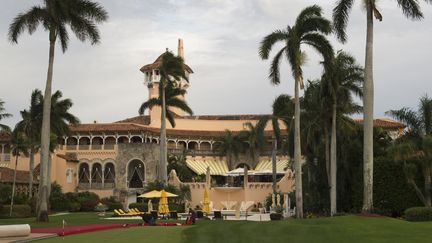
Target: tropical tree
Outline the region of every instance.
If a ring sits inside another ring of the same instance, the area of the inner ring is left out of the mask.
[[[233,159],[238,159],[239,155],[243,150],[244,146],[243,142],[239,136],[235,135],[229,130],[225,130],[225,133],[223,137],[218,141],[214,144],[213,149],[218,152],[222,155],[226,156],[228,165],[228,169],[230,170],[234,169],[233,166]]]
[[[259,134],[263,137],[259,140],[264,140],[264,131],[269,122],[271,124],[273,133],[272,138],[272,182],[273,194],[276,194],[276,169],[276,156],[278,148],[282,147],[282,139],[280,123],[281,121],[285,126],[287,133],[291,130],[292,120],[294,113],[294,104],[290,95],[282,94],[275,99],[272,105],[272,115],[266,115],[260,118],[257,124],[257,128],[260,130]],[[288,136],[286,136],[286,140],[288,141]]]
[[[8,113],[5,112],[4,103],[5,102],[0,99],[0,121],[5,118],[11,117],[12,115]],[[5,125],[0,123],[0,131],[5,130],[5,131],[9,131],[10,129],[9,127]]]
[[[15,129],[25,135],[28,141],[29,153],[29,174],[30,172],[29,185],[30,188],[29,193],[30,197],[32,193],[33,174],[34,166],[34,155],[39,151],[42,122],[44,98],[40,90],[37,89],[32,92],[29,109],[21,111],[22,120],[17,123]],[[50,137],[50,154],[55,149],[57,137],[61,137],[69,133],[69,125],[75,125],[80,123],[79,119],[69,112],[69,111],[73,104],[70,99],[62,99],[62,91],[56,91],[51,97],[51,119],[51,131],[52,133]],[[49,156],[48,165],[47,184],[50,185],[50,158]],[[48,191],[50,190],[48,186]]]
[[[11,43],[18,43],[19,36],[27,29],[29,34],[33,34],[39,25],[42,25],[45,31],[49,32],[49,59],[45,92],[45,96],[43,108],[43,119],[41,133],[41,178],[40,182],[43,186],[39,192],[39,205],[37,215],[37,220],[47,222],[48,218],[47,186],[46,180],[48,173],[48,164],[50,136],[51,88],[52,88],[53,68],[55,48],[56,41],[58,40],[64,53],[67,50],[69,42],[68,25],[79,41],[83,41],[89,40],[92,45],[100,42],[100,35],[96,24],[108,20],[108,14],[100,5],[89,0],[71,0],[67,1],[59,0],[44,0],[42,6],[35,6],[26,12],[18,14],[10,24],[8,36]]]
[[[256,124],[255,126],[252,122],[247,122],[243,124],[243,126],[244,130],[241,131],[239,135],[240,140],[244,141],[248,144],[246,145],[245,143],[245,147],[252,161],[255,163],[257,162],[259,155],[261,149],[262,151],[265,140],[262,132]]]
[[[33,197],[33,175],[34,167],[35,155],[38,151],[40,147],[40,132],[42,119],[43,97],[41,91],[36,89],[32,92],[30,102],[30,106],[28,110],[24,110],[20,112],[22,120],[17,123],[15,130],[25,134],[28,140],[29,154],[29,189],[28,193],[29,197]]]
[[[24,134],[23,134],[18,131],[14,130],[12,134],[12,140],[11,142],[12,146],[11,151],[13,156],[15,156],[15,164],[13,178],[12,192],[9,216],[12,217],[12,216],[14,201],[15,194],[16,182],[17,169],[18,159],[20,155],[26,155],[27,157],[28,145],[28,141]]]
[[[160,77],[161,75],[159,86],[159,96],[155,98],[152,98],[142,104],[139,110],[139,114],[143,116],[145,109],[150,109],[155,106],[161,106],[161,118],[160,141],[160,159],[158,171],[158,180],[161,182],[166,183],[167,179],[167,152],[166,129],[166,120],[168,119],[172,127],[175,127],[175,114],[168,108],[172,107],[176,107],[190,114],[194,114],[191,109],[184,100],[179,97],[186,95],[186,90],[179,87],[178,83],[183,79],[187,81],[184,62],[180,56],[173,56],[175,55],[167,50],[162,56],[162,63],[159,69]]]
[[[304,8],[297,18],[294,26],[288,26],[286,30],[277,30],[265,37],[261,43],[259,54],[262,59],[268,59],[273,46],[277,43],[281,42],[285,44],[275,55],[271,64],[269,77],[271,82],[276,85],[280,83],[280,63],[283,56],[288,59],[295,82],[295,96],[294,101],[295,105],[294,134],[294,159],[295,175],[297,218],[303,218],[303,214],[301,168],[301,151],[300,128],[300,105],[299,96],[300,88],[304,88],[302,67],[306,61],[306,55],[302,48],[305,44],[317,50],[324,58],[324,60],[330,60],[333,55],[333,49],[325,35],[329,34],[332,30],[330,21],[322,17],[322,8],[316,5]]]
[[[353,112],[353,94],[362,97],[363,69],[357,65],[354,57],[340,50],[333,59],[328,63],[324,63],[325,67],[325,71],[322,78],[323,96],[328,97],[331,104],[331,116],[330,163],[330,213],[332,216],[337,213],[336,196],[337,192],[336,188],[337,184],[337,161],[337,118],[338,112],[351,113]]]
[[[376,4],[378,0],[363,0],[366,11],[367,26],[366,29],[366,41],[365,62],[364,77],[365,77],[363,90],[364,94],[363,98],[364,114],[363,124],[364,128],[363,165],[363,178],[364,182],[363,191],[363,212],[371,212],[373,208],[373,123],[374,90],[373,73],[373,44],[374,22],[374,18],[382,22],[383,17]],[[334,28],[336,32],[336,35],[341,42],[346,42],[347,38],[345,30],[346,30],[350,12],[355,0],[337,0],[333,13]],[[423,17],[418,0],[395,0],[406,17],[415,20],[423,19]],[[427,3],[432,3],[430,0],[423,0]]]
[[[432,99],[426,95],[420,98],[419,108],[417,112],[412,109],[404,107],[404,108],[397,110],[391,110],[385,113],[391,116],[407,125],[407,133],[396,141],[398,142],[393,146],[392,151],[395,159],[404,163],[405,173],[408,182],[414,189],[419,198],[424,204],[426,206],[431,206],[431,201],[432,179],[431,175],[432,171]],[[416,183],[416,175],[419,167],[420,168],[424,179],[424,193],[420,190]]]

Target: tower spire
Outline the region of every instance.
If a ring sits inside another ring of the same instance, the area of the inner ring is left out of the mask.
[[[178,41],[178,56],[179,56],[184,59],[184,52],[183,39],[179,38]]]

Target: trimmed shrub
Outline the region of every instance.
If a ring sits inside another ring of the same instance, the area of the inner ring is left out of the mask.
[[[11,196],[12,192],[12,186],[8,184],[6,184],[0,183],[0,204],[5,204],[10,203]]]
[[[69,208],[69,202],[65,194],[63,194],[61,186],[55,182],[51,185],[50,203],[51,209],[51,210],[56,211],[67,211]]]
[[[147,203],[131,203],[130,205],[129,203],[129,208],[136,208],[140,210],[142,212],[146,212],[148,211],[148,207]],[[152,208],[157,210],[157,207],[154,207]]]
[[[31,211],[31,209],[29,205],[14,205],[13,207],[12,218],[25,218],[30,217],[32,216]],[[3,218],[10,218],[9,214],[10,210],[10,205],[4,205],[0,213],[0,217]]]
[[[282,215],[281,213],[271,213],[270,215],[270,219],[273,220],[281,220],[283,216]]]
[[[432,221],[432,208],[430,207],[415,207],[405,210],[405,216],[406,220],[411,221]]]
[[[100,201],[108,207],[108,211],[113,211],[115,209],[122,209],[123,207],[123,205],[119,202],[117,201],[115,197],[111,196],[111,197],[102,198]]]
[[[68,211],[73,212],[79,212],[81,208],[81,207],[80,203],[76,202],[70,202],[68,206]]]

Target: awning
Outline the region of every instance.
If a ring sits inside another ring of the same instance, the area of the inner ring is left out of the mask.
[[[188,159],[186,162],[187,166],[197,174],[199,175],[204,174],[206,174],[207,167],[211,168],[210,169],[210,175],[223,175],[225,176],[229,170],[226,161],[220,160],[215,160],[209,159],[203,160]]]
[[[255,169],[255,174],[258,174],[262,173],[266,174],[266,172],[271,171],[272,171],[272,161],[270,160],[263,160],[258,163]],[[277,173],[284,173],[285,169],[288,165],[288,161],[289,162],[287,159],[282,159],[284,160],[276,160],[276,169]]]

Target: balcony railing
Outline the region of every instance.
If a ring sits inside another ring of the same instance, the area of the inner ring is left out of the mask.
[[[105,182],[102,186],[102,183],[100,182],[93,182],[90,187],[90,183],[80,182],[82,183],[78,183],[78,189],[85,190],[93,189],[98,190],[107,189],[111,189],[115,188],[115,183]]]

